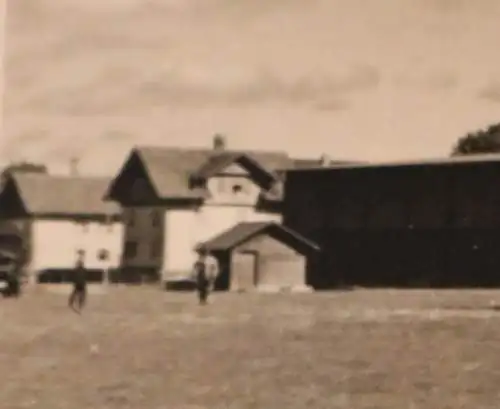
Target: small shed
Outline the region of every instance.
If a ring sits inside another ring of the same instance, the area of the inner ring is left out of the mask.
[[[256,290],[279,291],[287,290],[294,291],[308,288],[307,283],[307,265],[309,258],[320,250],[316,244],[283,225],[273,222],[245,222],[236,225],[213,238],[199,245],[197,249],[204,249],[216,257],[221,265],[221,271],[216,284],[216,289],[242,292]]]

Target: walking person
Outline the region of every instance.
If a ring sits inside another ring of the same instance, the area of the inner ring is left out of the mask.
[[[68,304],[71,309],[80,314],[85,305],[87,296],[87,292],[86,271],[83,259],[83,253],[79,253],[79,258],[76,264],[74,273],[73,282],[73,289],[68,301]]]
[[[200,249],[199,252],[199,256],[194,266],[196,285],[200,306],[207,304],[210,293],[213,289],[219,270],[217,260],[204,249]]]

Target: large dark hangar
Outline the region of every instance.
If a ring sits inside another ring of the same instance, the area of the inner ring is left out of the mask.
[[[310,284],[319,289],[347,285],[390,287],[487,287],[500,286],[500,155],[480,155],[414,162],[378,164],[347,164],[324,168],[287,171],[283,207],[285,225],[319,244],[323,251],[308,273]]]

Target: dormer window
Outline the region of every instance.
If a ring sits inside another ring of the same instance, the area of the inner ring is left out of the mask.
[[[232,190],[234,194],[238,194],[243,192],[243,186],[239,184],[235,184],[234,186],[233,184]]]

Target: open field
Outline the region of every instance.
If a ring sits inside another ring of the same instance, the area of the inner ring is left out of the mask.
[[[155,289],[116,289],[91,296],[88,310],[81,317],[67,310],[63,294],[41,293],[28,295],[19,300],[0,300],[2,331],[0,335],[0,401],[3,409],[26,408],[58,409],[121,408],[149,409],[258,408],[390,409],[417,408],[497,408],[500,401],[500,314],[491,305],[500,303],[500,291],[364,291],[286,295],[260,295],[216,294],[211,305],[204,308],[197,305],[193,294],[163,293]]]

